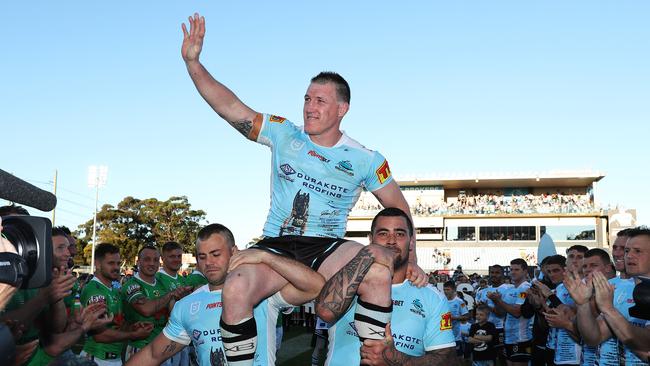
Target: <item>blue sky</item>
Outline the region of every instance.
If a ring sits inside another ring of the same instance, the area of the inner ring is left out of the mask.
[[[209,222],[220,222],[232,228],[240,244],[260,234],[268,206],[270,155],[265,147],[244,140],[208,107],[193,87],[180,56],[181,24],[195,10],[206,16],[207,30],[202,62],[214,76],[235,91],[246,104],[259,111],[278,114],[302,124],[302,99],[310,77],[322,70],[335,70],[348,79],[352,89],[351,109],[343,122],[343,129],[354,138],[387,156],[396,177],[444,172],[537,171],[590,168],[607,174],[596,191],[602,203],[638,209],[640,222],[648,223],[650,208],[648,156],[650,105],[650,3],[646,1],[497,1],[361,1],[332,1],[325,2],[253,1],[128,1],[4,2],[0,5],[2,56],[0,60],[0,119],[3,152],[0,167],[49,190],[55,168],[59,175],[58,223],[74,227],[92,216],[94,191],[86,186],[87,166],[101,163],[109,167],[108,185],[100,191],[100,203],[114,204],[127,195],[165,199],[173,195],[187,195],[194,207],[207,210]]]

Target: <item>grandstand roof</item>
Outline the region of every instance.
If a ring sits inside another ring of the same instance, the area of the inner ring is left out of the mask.
[[[604,173],[587,170],[585,171],[566,171],[501,173],[497,172],[445,174],[417,177],[409,177],[408,179],[398,180],[399,185],[403,187],[434,186],[441,186],[447,189],[496,188],[535,187],[587,187],[605,177]]]

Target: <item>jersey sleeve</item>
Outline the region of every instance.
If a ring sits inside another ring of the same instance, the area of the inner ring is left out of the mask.
[[[427,315],[424,339],[424,345],[425,351],[431,351],[451,347],[455,347],[455,339],[452,328],[451,312],[447,300],[436,294],[432,294],[430,297],[432,300],[432,304],[431,308],[435,310]]]
[[[515,301],[515,305],[522,305],[525,301],[527,294],[528,287],[524,287],[526,288],[518,289],[517,292]]]
[[[181,302],[175,305],[169,318],[167,323],[162,332],[169,339],[173,341],[184,345],[188,345],[191,341],[190,335],[187,332],[183,325],[182,316],[182,310],[185,304]]]
[[[292,133],[299,128],[283,117],[269,114],[257,114],[253,122],[253,128],[249,136],[250,139],[268,147],[272,147],[274,143],[282,139],[282,137]]]
[[[124,301],[128,303],[132,303],[141,298],[145,297],[141,285],[134,281],[131,281],[124,285],[121,290],[121,294]]]
[[[460,300],[460,316],[468,314],[469,312],[467,304],[462,300]]]
[[[388,185],[393,179],[387,160],[378,152],[374,152],[370,165],[369,170],[364,181],[364,185],[368,191],[373,192]]]

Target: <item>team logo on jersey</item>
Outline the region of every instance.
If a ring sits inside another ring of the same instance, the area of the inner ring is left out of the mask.
[[[313,150],[310,150],[307,155],[317,158],[323,162],[328,163],[330,162],[330,160]]]
[[[290,146],[293,151],[298,151],[302,149],[304,147],[305,143],[304,141],[296,140],[298,139],[293,139],[290,145]]]
[[[415,314],[416,314],[425,318],[424,309],[424,308],[420,300],[419,299],[415,299],[412,303],[413,308],[412,308],[409,310]]]
[[[386,160],[384,160],[384,161],[376,171],[376,174],[379,180],[379,183],[382,184],[391,176],[391,172],[388,164]]]
[[[452,317],[451,312],[447,312],[441,316],[440,326],[440,330],[448,330],[452,329]]]
[[[284,174],[289,175],[295,174],[297,172],[288,164],[282,164],[280,167],[281,170]]]
[[[200,308],[201,302],[193,302],[190,306],[190,314],[193,315],[197,314],[199,312]]]
[[[283,123],[286,119],[286,118],[278,116],[272,115],[270,115],[269,120],[270,122],[279,123]]]
[[[338,166],[335,166],[336,169],[345,173],[351,176],[354,176],[352,164],[347,160],[343,161],[339,161],[337,165]]]

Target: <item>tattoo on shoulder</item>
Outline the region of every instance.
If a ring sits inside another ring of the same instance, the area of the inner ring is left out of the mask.
[[[229,123],[244,136],[248,138],[253,126],[253,122],[249,120],[239,120],[235,121]]]

